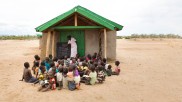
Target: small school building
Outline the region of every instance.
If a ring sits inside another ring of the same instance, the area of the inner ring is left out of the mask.
[[[77,47],[77,51],[80,56],[84,56],[88,54],[89,54],[93,55],[95,52],[101,54],[103,58],[115,59],[116,57],[116,37],[117,31],[122,30],[123,26],[103,17],[85,8],[80,6],[77,6],[72,9],[60,15],[41,25],[36,28],[35,28],[37,32],[42,32],[42,37],[40,41],[40,46],[41,50],[40,55],[41,59],[48,57],[49,54],[51,54],[55,57],[59,57],[70,54],[70,49],[66,47],[68,41],[66,37],[70,35],[76,39]]]

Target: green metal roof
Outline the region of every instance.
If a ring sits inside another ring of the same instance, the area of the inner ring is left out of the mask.
[[[60,15],[45,23],[41,25],[34,29],[38,32],[41,32],[51,27],[59,22],[64,19],[76,12],[88,18],[89,19],[90,19],[95,22],[111,30],[116,30],[114,29],[121,30],[122,30],[123,26],[114,22],[103,17],[85,8],[80,6],[77,6],[72,9]]]

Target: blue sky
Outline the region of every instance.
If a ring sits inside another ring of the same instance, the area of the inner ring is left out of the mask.
[[[141,34],[149,34],[153,33],[158,34],[166,34],[170,33],[182,35],[182,8],[181,3],[182,5],[182,0],[126,0],[98,0],[96,1],[90,0],[37,0],[1,0],[0,7],[0,35],[17,35],[36,34],[35,30],[34,28],[47,21],[69,10],[78,5],[82,6],[89,9],[94,12],[107,18],[120,24],[124,26],[123,30],[118,32],[118,35],[128,35],[136,33]]]

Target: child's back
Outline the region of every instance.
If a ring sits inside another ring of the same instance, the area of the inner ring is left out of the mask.
[[[63,68],[59,68],[58,70],[60,71],[56,73],[57,81],[57,82],[59,85],[59,89],[58,89],[59,91],[62,87],[63,77]]]
[[[68,70],[69,69],[65,68],[63,70],[63,88],[66,89],[68,88],[68,84],[67,77]]]
[[[89,77],[91,78],[90,83],[92,85],[94,85],[97,79],[97,74],[95,70],[94,72],[90,72]]]
[[[108,67],[106,71],[107,75],[107,76],[111,76],[112,74],[112,66],[110,65],[108,65]]]
[[[90,79],[90,84],[93,85],[96,83],[97,79],[97,74],[95,70],[95,67],[93,65],[91,68],[91,71],[89,75]]]

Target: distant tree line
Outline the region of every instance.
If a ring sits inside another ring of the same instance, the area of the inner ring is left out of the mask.
[[[34,35],[0,35],[0,40],[27,40],[38,39],[38,36]]]
[[[130,36],[117,36],[117,39],[122,39],[123,38],[127,39],[136,38],[177,38],[182,39],[182,36],[180,36],[177,34],[133,34]]]

